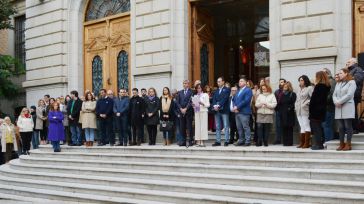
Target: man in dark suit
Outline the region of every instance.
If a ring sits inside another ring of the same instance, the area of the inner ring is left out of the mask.
[[[229,115],[230,133],[230,137],[229,144],[233,144],[234,142],[234,138],[236,137],[237,133],[237,129],[234,110],[234,105],[233,101],[236,96],[237,92],[237,87],[235,86],[234,85],[231,89],[231,95],[229,99],[229,111],[230,111]]]
[[[193,93],[191,89],[190,88],[190,81],[188,80],[184,80],[183,85],[183,90],[180,90],[177,95],[176,101],[177,115],[178,119],[179,117],[180,125],[180,130],[182,137],[182,142],[178,144],[180,145],[178,146],[186,146],[186,141],[188,140],[190,147],[193,143],[192,130],[192,126],[193,116],[194,112],[192,106],[192,101],[191,101]]]
[[[136,145],[140,146],[142,142],[143,136],[144,125],[145,107],[145,100],[138,95],[138,89],[133,87],[132,92],[132,97],[129,104],[130,108],[129,107],[130,113],[130,117],[133,135],[132,136],[132,145]]]
[[[79,123],[80,112],[82,107],[82,102],[78,97],[78,92],[74,90],[70,92],[71,100],[69,103],[70,104],[67,108],[67,111],[72,138],[72,144],[69,145],[71,146],[80,146],[82,145],[81,136],[81,126]]]
[[[219,88],[216,90],[213,96],[213,100],[212,107],[215,115],[216,129],[216,142],[211,146],[221,146],[221,133],[222,127],[224,127],[225,139],[225,141],[224,146],[228,146],[229,142],[229,98],[230,92],[229,88],[225,87],[225,82],[223,77],[219,77],[217,80],[217,84]]]
[[[100,130],[101,140],[98,146],[102,146],[107,144],[107,143],[111,142],[111,145],[113,145],[112,137],[113,121],[113,99],[108,96],[106,90],[101,88],[100,93],[100,98],[97,102],[96,107],[96,114],[100,121]]]

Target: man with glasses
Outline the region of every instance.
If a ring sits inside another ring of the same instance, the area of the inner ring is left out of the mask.
[[[187,143],[189,147],[193,145],[192,126],[193,116],[194,112],[192,106],[192,97],[193,93],[191,89],[190,88],[190,81],[188,80],[184,80],[183,85],[183,90],[180,90],[177,95],[176,100],[176,106],[177,116],[179,120],[180,124],[180,130],[182,137],[182,142],[178,145],[181,146],[186,146]]]
[[[115,138],[112,136],[113,110],[113,99],[111,98],[107,95],[107,91],[105,89],[101,89],[100,92],[100,97],[96,105],[96,114],[99,119],[100,123],[100,130],[101,140],[98,145],[98,146],[102,146],[108,144],[110,141],[110,145],[114,145],[114,140],[111,138]],[[113,92],[109,90],[108,92],[111,96]]]
[[[237,90],[237,86],[233,86],[232,88],[231,86],[231,94],[229,98],[229,112],[230,110],[229,117],[230,131],[230,135],[229,144],[233,144],[236,136],[237,136],[237,129],[234,110],[234,105],[233,101],[235,96],[236,96]]]
[[[119,92],[119,97],[114,98],[114,104],[113,111],[115,115],[115,119],[116,123],[119,128],[119,142],[118,146],[127,146],[128,138],[128,125],[129,105],[129,99],[127,95],[126,89],[122,88],[121,88]]]

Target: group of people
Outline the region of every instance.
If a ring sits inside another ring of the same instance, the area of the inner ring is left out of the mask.
[[[5,162],[9,161],[11,152],[21,147],[21,154],[28,154],[32,144],[34,149],[38,148],[40,138],[40,144],[51,143],[55,152],[61,152],[60,143],[66,140],[70,146],[94,146],[95,135],[99,136],[97,145],[101,146],[109,144],[113,146],[141,145],[144,141],[144,127],[146,126],[149,138],[149,145],[155,145],[158,129],[163,133],[164,145],[170,145],[174,136],[179,146],[195,146],[204,147],[209,134],[208,130],[214,129],[216,136],[216,142],[211,146],[227,146],[235,143],[236,146],[250,146],[253,141],[256,146],[268,146],[269,137],[272,125],[275,124],[276,135],[274,144],[293,145],[293,129],[297,117],[300,129],[298,148],[311,148],[315,150],[324,149],[323,143],[333,139],[335,118],[339,132],[340,144],[337,150],[351,150],[351,140],[356,124],[357,113],[356,108],[361,99],[362,84],[364,78],[363,71],[358,65],[355,58],[348,60],[347,67],[340,70],[333,78],[329,69],[324,69],[316,73],[313,84],[305,74],[298,78],[299,90],[293,92],[292,83],[280,78],[279,87],[274,93],[269,84],[269,78],[261,79],[258,85],[254,85],[242,77],[235,86],[230,86],[221,76],[217,80],[217,87],[214,91],[207,85],[203,87],[200,81],[196,81],[191,89],[189,80],[183,81],[183,89],[179,91],[164,87],[159,98],[154,88],[142,89],[140,96],[138,88],[133,88],[130,97],[127,89],[121,88],[117,96],[110,90],[101,89],[98,96],[87,90],[81,98],[77,91],[71,91],[69,95],[55,99],[47,95],[38,101],[38,107],[24,108],[14,125],[8,117],[0,120],[0,129],[1,145],[4,156]],[[119,144],[115,140],[115,128],[119,136]],[[224,139],[222,143],[221,132],[224,132]],[[255,136],[251,134],[253,128]],[[345,134],[347,138],[345,143]]]

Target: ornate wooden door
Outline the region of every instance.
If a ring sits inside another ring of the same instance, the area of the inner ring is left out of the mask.
[[[194,81],[200,79],[203,85],[207,84],[212,85],[214,84],[214,32],[213,17],[206,10],[198,9],[195,5],[191,4],[190,15],[190,37],[190,52],[191,56],[190,63],[190,78]]]
[[[84,33],[84,73],[85,77],[84,84],[85,90],[90,90],[98,95],[100,88],[111,89],[116,93],[119,88],[129,88],[130,46],[130,0],[88,0],[87,4],[87,8],[85,12]]]
[[[84,37],[85,41],[84,45],[85,83],[85,89],[94,91],[96,94],[100,90],[99,85],[101,83],[103,88],[112,90],[117,93],[118,88],[129,88],[129,83],[130,51],[130,18],[128,14],[127,16],[110,19],[89,25],[85,25],[84,32]],[[96,64],[94,61],[101,57],[102,65],[102,76],[100,76],[99,68],[95,66],[101,63]]]
[[[355,18],[354,27],[355,32],[354,52],[354,56],[361,52],[364,52],[364,0],[355,0],[354,7],[354,20]]]

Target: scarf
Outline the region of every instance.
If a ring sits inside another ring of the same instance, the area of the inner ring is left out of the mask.
[[[165,113],[169,111],[171,103],[171,99],[167,96],[162,96],[162,112],[166,112]]]
[[[156,97],[154,96],[148,96],[148,99],[151,101]]]

